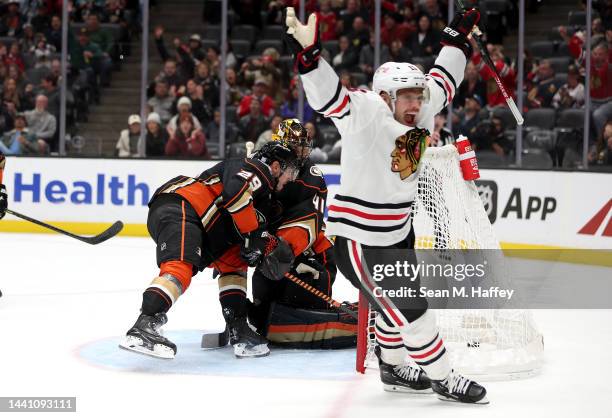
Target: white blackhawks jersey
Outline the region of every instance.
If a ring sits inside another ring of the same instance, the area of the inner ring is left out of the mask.
[[[395,244],[407,236],[411,228],[411,208],[416,193],[418,174],[396,145],[411,128],[396,121],[390,109],[381,97],[371,90],[347,89],[340,84],[338,77],[328,63],[321,59],[316,69],[301,77],[309,104],[320,113],[332,119],[341,134],[342,143],[341,164],[341,182],[339,190],[328,206],[328,214],[326,234],[344,237],[366,245],[385,246]],[[444,46],[441,51],[431,71],[426,75],[430,92],[429,103],[423,105],[417,119],[417,126],[433,132],[435,115],[452,101],[457,87],[463,79],[467,59],[459,48]]]

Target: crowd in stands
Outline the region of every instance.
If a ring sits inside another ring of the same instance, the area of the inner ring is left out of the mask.
[[[47,154],[58,150],[59,132],[62,32],[62,0],[22,0],[18,1],[3,1],[0,7],[0,93],[2,100],[0,108],[0,150],[9,155],[26,155]],[[69,11],[67,91],[67,125],[69,130],[77,120],[86,120],[90,103],[99,102],[102,89],[110,84],[112,72],[118,69],[121,63],[121,55],[127,53],[128,42],[137,25],[138,1],[118,0],[69,0]]]

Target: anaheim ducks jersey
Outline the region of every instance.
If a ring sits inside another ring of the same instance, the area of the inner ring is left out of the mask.
[[[258,160],[250,159],[230,159],[219,163],[200,174],[197,178],[178,176],[160,187],[154,194],[149,204],[160,195],[175,194],[188,201],[201,218],[202,226],[214,255],[220,255],[231,246],[242,242],[242,235],[255,230],[264,223],[271,210],[271,198],[275,183],[268,166]]]
[[[308,101],[317,111],[333,121],[342,136],[341,181],[340,188],[328,206],[327,235],[341,236],[367,245],[386,246],[399,242],[407,236],[411,228],[411,208],[417,189],[418,165],[413,163],[406,153],[407,132],[412,129],[396,121],[390,109],[380,96],[374,92],[358,89],[348,89],[341,85],[338,77],[328,63],[321,59],[316,69],[301,76]],[[453,47],[443,47],[432,69],[426,76],[430,94],[429,103],[424,103],[417,118],[417,127],[433,131],[435,115],[452,101],[457,86],[462,82],[466,59],[462,51]]]
[[[4,169],[5,165],[5,157],[1,151],[0,152],[0,184],[2,184],[3,174]]]

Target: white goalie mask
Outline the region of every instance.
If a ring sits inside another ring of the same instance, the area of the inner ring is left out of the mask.
[[[378,94],[383,91],[387,93],[390,97],[392,102],[392,111],[394,111],[397,91],[410,88],[423,88],[424,104],[429,103],[429,89],[427,85],[426,77],[420,69],[414,65],[409,63],[386,62],[377,69],[373,77],[373,90]]]

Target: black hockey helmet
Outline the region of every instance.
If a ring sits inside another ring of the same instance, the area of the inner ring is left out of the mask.
[[[280,142],[274,141],[270,141],[260,148],[251,158],[256,159],[267,165],[271,165],[274,161],[278,161],[283,172],[290,167],[299,168],[298,157],[294,150]]]
[[[303,164],[310,154],[313,147],[313,141],[304,125],[296,118],[282,120],[277,130],[272,136],[272,140],[279,142],[288,147],[294,150],[299,159],[300,166]]]

